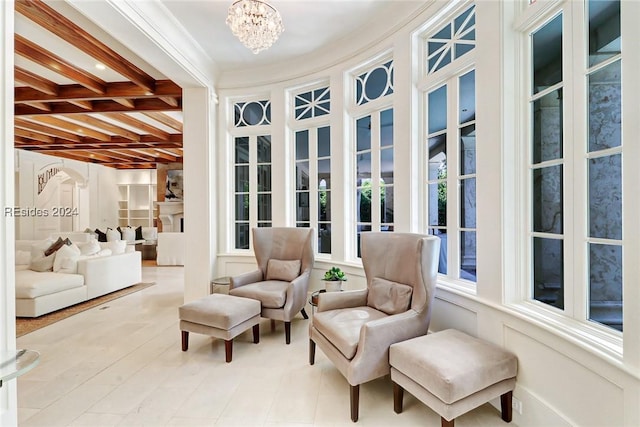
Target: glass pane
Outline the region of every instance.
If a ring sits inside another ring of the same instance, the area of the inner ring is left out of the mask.
[[[460,233],[460,278],[471,281],[476,282],[477,278],[476,271],[477,264],[476,253],[476,232],[465,231]]]
[[[304,160],[309,158],[309,130],[304,131],[296,132],[296,160]]]
[[[235,223],[235,249],[249,249],[249,223]]]
[[[562,89],[552,92],[533,102],[533,162],[538,163],[549,160],[562,158],[563,154],[563,114]]]
[[[249,220],[249,194],[237,194],[235,197],[235,220]]]
[[[622,240],[622,176],[621,154],[589,160],[589,229],[590,237]]]
[[[264,119],[264,115],[265,111],[262,104],[258,102],[250,102],[245,105],[242,117],[247,125],[256,125],[260,124]]]
[[[446,275],[448,271],[447,254],[447,235],[446,230],[440,229],[431,228],[428,230],[428,234],[433,235],[439,237],[441,242],[440,245],[439,263],[438,268],[438,273]]]
[[[371,222],[371,200],[372,194],[370,182],[367,182],[368,185],[362,188],[356,190],[357,217],[357,222]]]
[[[296,195],[297,199],[296,206],[296,221],[310,221],[309,196],[309,192],[298,192]]]
[[[296,223],[296,227],[301,228],[308,228],[310,227],[310,223],[306,222],[308,223]]]
[[[460,209],[461,209],[460,215],[461,227],[464,228],[476,228],[476,181],[475,177],[470,179],[465,179],[460,181],[461,203]]]
[[[621,78],[621,61],[617,61],[589,76],[589,151],[595,151],[621,146],[621,129],[622,114],[621,99],[622,95]]]
[[[393,184],[394,178],[394,151],[392,147],[387,149],[381,150],[380,155],[380,163],[381,183],[388,184]]]
[[[551,239],[533,237],[533,293],[534,299],[558,308],[563,309],[564,305],[563,274],[563,240]]]
[[[359,154],[357,156],[357,185],[359,186],[363,185],[363,181],[368,180],[370,181],[371,177],[371,152]]]
[[[390,224],[394,222],[394,186],[384,186],[380,188],[381,194],[381,223],[386,224]]]
[[[476,144],[475,125],[471,125],[461,129],[460,144],[461,158],[460,162],[461,172],[460,170],[461,175],[468,175],[476,173]]]
[[[475,24],[475,14],[469,18],[469,15],[473,12],[474,6],[472,6],[454,19],[454,32],[458,32],[461,28],[464,23],[465,25],[463,29],[471,27]],[[466,25],[465,23],[466,20]]]
[[[318,157],[326,157],[330,156],[330,126],[325,126],[327,127],[318,128],[317,133],[317,153]]]
[[[249,163],[249,137],[240,137],[235,139],[235,164]]]
[[[257,165],[257,175],[258,191],[271,191],[271,165]]]
[[[369,150],[371,147],[371,116],[367,116],[357,120],[356,124],[357,130],[357,151]]]
[[[257,225],[258,227],[263,228],[267,228],[272,226],[272,223],[270,222],[258,222]]]
[[[533,231],[538,232],[561,234],[563,233],[563,187],[562,165],[533,170]]]
[[[590,282],[589,319],[604,324],[620,331],[623,331],[623,271],[622,260],[623,252],[621,246],[610,245],[590,244],[590,271],[589,278]]]
[[[318,196],[318,221],[331,221],[331,191],[319,191]]]
[[[380,144],[382,147],[389,146],[393,145],[393,130],[394,126],[393,115],[393,109],[388,109],[380,113]]]
[[[532,34],[533,64],[533,86],[532,91],[534,94],[539,92],[562,81],[562,21],[562,15],[559,15],[537,31]]]
[[[331,159],[326,159],[324,160],[318,160],[318,185],[319,189],[331,189],[330,181],[331,175],[330,171],[331,167]]]
[[[459,78],[460,91],[459,96],[459,122],[460,124],[475,120],[475,71],[472,71]]]
[[[247,165],[235,166],[235,192],[249,192],[249,166]]]
[[[446,162],[446,135],[444,134],[428,139],[429,148],[428,155],[429,155],[428,172],[428,180],[442,179],[446,178],[447,165]]]
[[[304,162],[296,162],[296,190],[309,190],[309,161]]]
[[[386,69],[382,66],[377,68],[370,72],[366,78],[365,83],[365,95],[369,100],[373,100],[378,98],[384,94],[387,87],[388,79],[388,73]]]
[[[621,31],[620,8],[620,1],[588,0],[589,20],[589,65],[591,66],[599,63],[620,53],[621,51]]]
[[[363,232],[367,232],[371,231],[371,226],[369,225],[358,225],[357,228],[357,257],[361,258],[361,233]]]
[[[318,224],[318,253],[331,254],[331,224]]]
[[[257,163],[271,163],[271,136],[267,135],[265,136],[257,136]]]
[[[272,218],[271,198],[271,194],[257,194],[258,214],[258,221],[270,221]]]
[[[428,205],[429,209],[429,226],[446,226],[446,213],[447,199],[446,194],[447,188],[446,182],[438,182],[440,183],[428,184],[428,195],[429,201]]]
[[[446,129],[447,125],[447,88],[446,85],[433,91],[428,94],[428,130],[429,134],[437,132]]]

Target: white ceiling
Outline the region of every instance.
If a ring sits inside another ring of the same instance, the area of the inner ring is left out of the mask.
[[[280,38],[271,48],[256,55],[241,44],[225,23],[228,8],[234,0],[160,0],[223,72],[250,66],[262,66],[290,60],[296,57],[305,55],[354,36],[361,30],[370,26],[378,26],[385,30],[405,19],[426,3],[425,1],[389,0],[268,0],[280,12],[285,29]]]

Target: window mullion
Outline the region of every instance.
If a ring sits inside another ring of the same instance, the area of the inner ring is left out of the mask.
[[[249,224],[250,230],[255,227],[257,227],[258,212],[257,207],[257,190],[258,186],[257,179],[257,136],[252,134],[249,138],[249,207],[250,205],[249,214]],[[253,247],[252,234],[250,231],[250,247]]]
[[[460,270],[460,208],[461,204],[460,195],[460,165],[459,146],[460,136],[458,107],[459,93],[459,80],[457,75],[448,80],[447,84],[448,88],[447,95],[447,231],[448,256],[447,259],[447,275],[451,278],[459,278]]]
[[[317,147],[318,141],[317,137],[318,127],[313,127],[309,129],[309,170],[310,175],[309,180],[309,191],[310,227],[318,229],[318,193],[319,195],[318,186],[318,164]],[[313,245],[317,245],[317,240]]]
[[[371,164],[371,213],[372,231],[381,231],[381,225],[380,204],[381,198],[380,179],[381,175],[380,166],[381,153],[380,152],[380,126],[381,122],[380,117],[380,112],[377,111],[371,115]]]

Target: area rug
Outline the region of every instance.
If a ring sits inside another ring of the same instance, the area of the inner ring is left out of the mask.
[[[131,286],[88,301],[83,302],[36,318],[16,318],[16,337],[19,337],[74,315],[105,303],[139,291],[149,287],[155,284],[155,282],[139,283]]]

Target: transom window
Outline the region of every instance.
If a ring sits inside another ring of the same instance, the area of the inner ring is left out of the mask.
[[[328,115],[330,112],[330,91],[329,87],[325,87],[305,92],[295,95],[295,107],[295,120],[301,120]]]
[[[234,104],[234,109],[235,115],[234,126],[237,127],[268,125],[271,123],[271,104],[269,100],[262,101],[240,102]]]
[[[356,105],[363,105],[369,102],[385,96],[390,95],[394,92],[394,74],[393,61],[388,61],[369,70],[355,77],[355,85]]]
[[[438,71],[475,48],[475,6],[471,6],[444,26],[433,35],[427,39],[427,72],[428,74]]]

